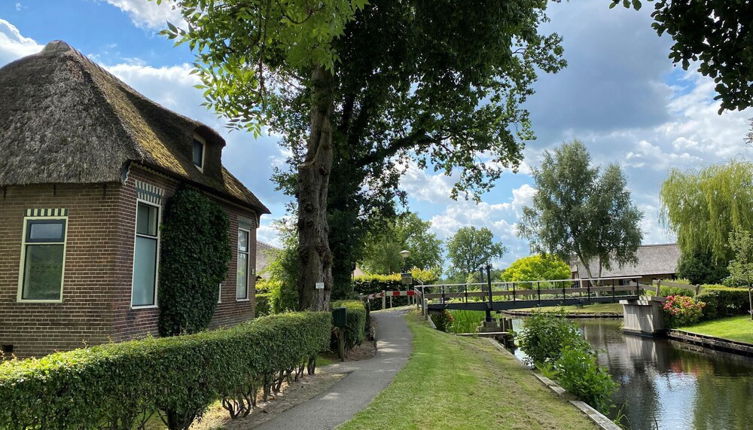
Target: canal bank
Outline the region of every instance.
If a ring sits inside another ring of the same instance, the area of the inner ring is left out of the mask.
[[[608,415],[614,419],[621,416],[620,422],[629,429],[725,429],[748,428],[753,418],[753,402],[749,401],[753,394],[753,360],[749,357],[712,350],[665,338],[641,337],[622,333],[619,320],[582,319],[574,320],[581,328],[586,339],[597,352],[599,364],[607,368],[619,387],[613,398],[617,407]],[[522,329],[522,319],[513,319],[514,330]],[[514,353],[521,359],[525,356],[519,350]]]

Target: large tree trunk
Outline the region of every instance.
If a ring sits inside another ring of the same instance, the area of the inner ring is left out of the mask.
[[[305,159],[298,169],[298,223],[300,272],[298,277],[299,309],[328,310],[332,283],[332,255],[328,240],[327,201],[329,178],[333,160],[331,117],[333,101],[334,81],[332,74],[322,67],[316,67],[312,74],[312,100],[310,117],[311,125],[311,132],[307,146]],[[317,282],[324,282],[324,290],[316,291],[315,286]]]

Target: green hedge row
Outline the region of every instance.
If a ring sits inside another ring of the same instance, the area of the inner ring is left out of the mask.
[[[749,297],[747,288],[739,288],[705,285],[696,299],[707,303],[703,311],[704,319],[711,319],[744,314],[749,313]]]
[[[256,301],[255,316],[257,317],[269,315],[272,313],[272,293],[258,293],[254,295]]]
[[[346,338],[345,347],[349,350],[362,343],[365,338],[368,325],[368,313],[362,301],[358,300],[344,300],[331,303],[333,308],[345,307],[347,311],[346,325],[345,330]],[[333,337],[332,341],[336,343],[336,339],[333,332]]]
[[[255,405],[257,393],[277,391],[284,380],[298,379],[306,368],[313,374],[317,352],[327,349],[331,330],[331,315],[327,313],[290,313],[256,319],[232,328],[174,337],[156,338],[97,346],[49,355],[40,359],[14,360],[0,364],[0,429],[116,429],[129,430],[142,426],[154,412],[158,413],[171,429],[186,429],[214,401],[220,399],[232,417],[247,415]]]

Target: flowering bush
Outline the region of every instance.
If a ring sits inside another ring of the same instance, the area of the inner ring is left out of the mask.
[[[701,301],[697,301],[690,297],[679,295],[673,295],[667,297],[663,307],[664,314],[667,318],[668,326],[672,328],[693,324],[699,321],[703,314],[703,308],[707,305]]]

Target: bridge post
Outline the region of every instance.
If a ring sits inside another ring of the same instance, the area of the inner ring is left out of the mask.
[[[512,283],[513,300],[514,301],[516,301],[516,291],[515,282]]]
[[[616,301],[615,296],[615,281],[613,278],[612,283],[612,295],[613,303],[617,302]]]
[[[587,300],[590,305],[591,302],[591,293],[590,288],[591,290],[591,285],[590,282],[587,286]]]
[[[541,296],[540,289],[540,281],[537,281],[537,293],[538,305],[540,306],[541,299],[540,294]]]
[[[492,290],[491,279],[490,275],[491,265],[487,263],[486,267],[487,281],[489,302],[488,303],[486,313],[486,319],[487,323],[492,321],[491,312],[493,305],[493,295]]]
[[[566,300],[566,287],[564,283],[563,284],[562,292],[563,294],[563,301]]]
[[[465,303],[469,302],[468,301],[468,287],[467,282],[464,286],[465,299]]]

